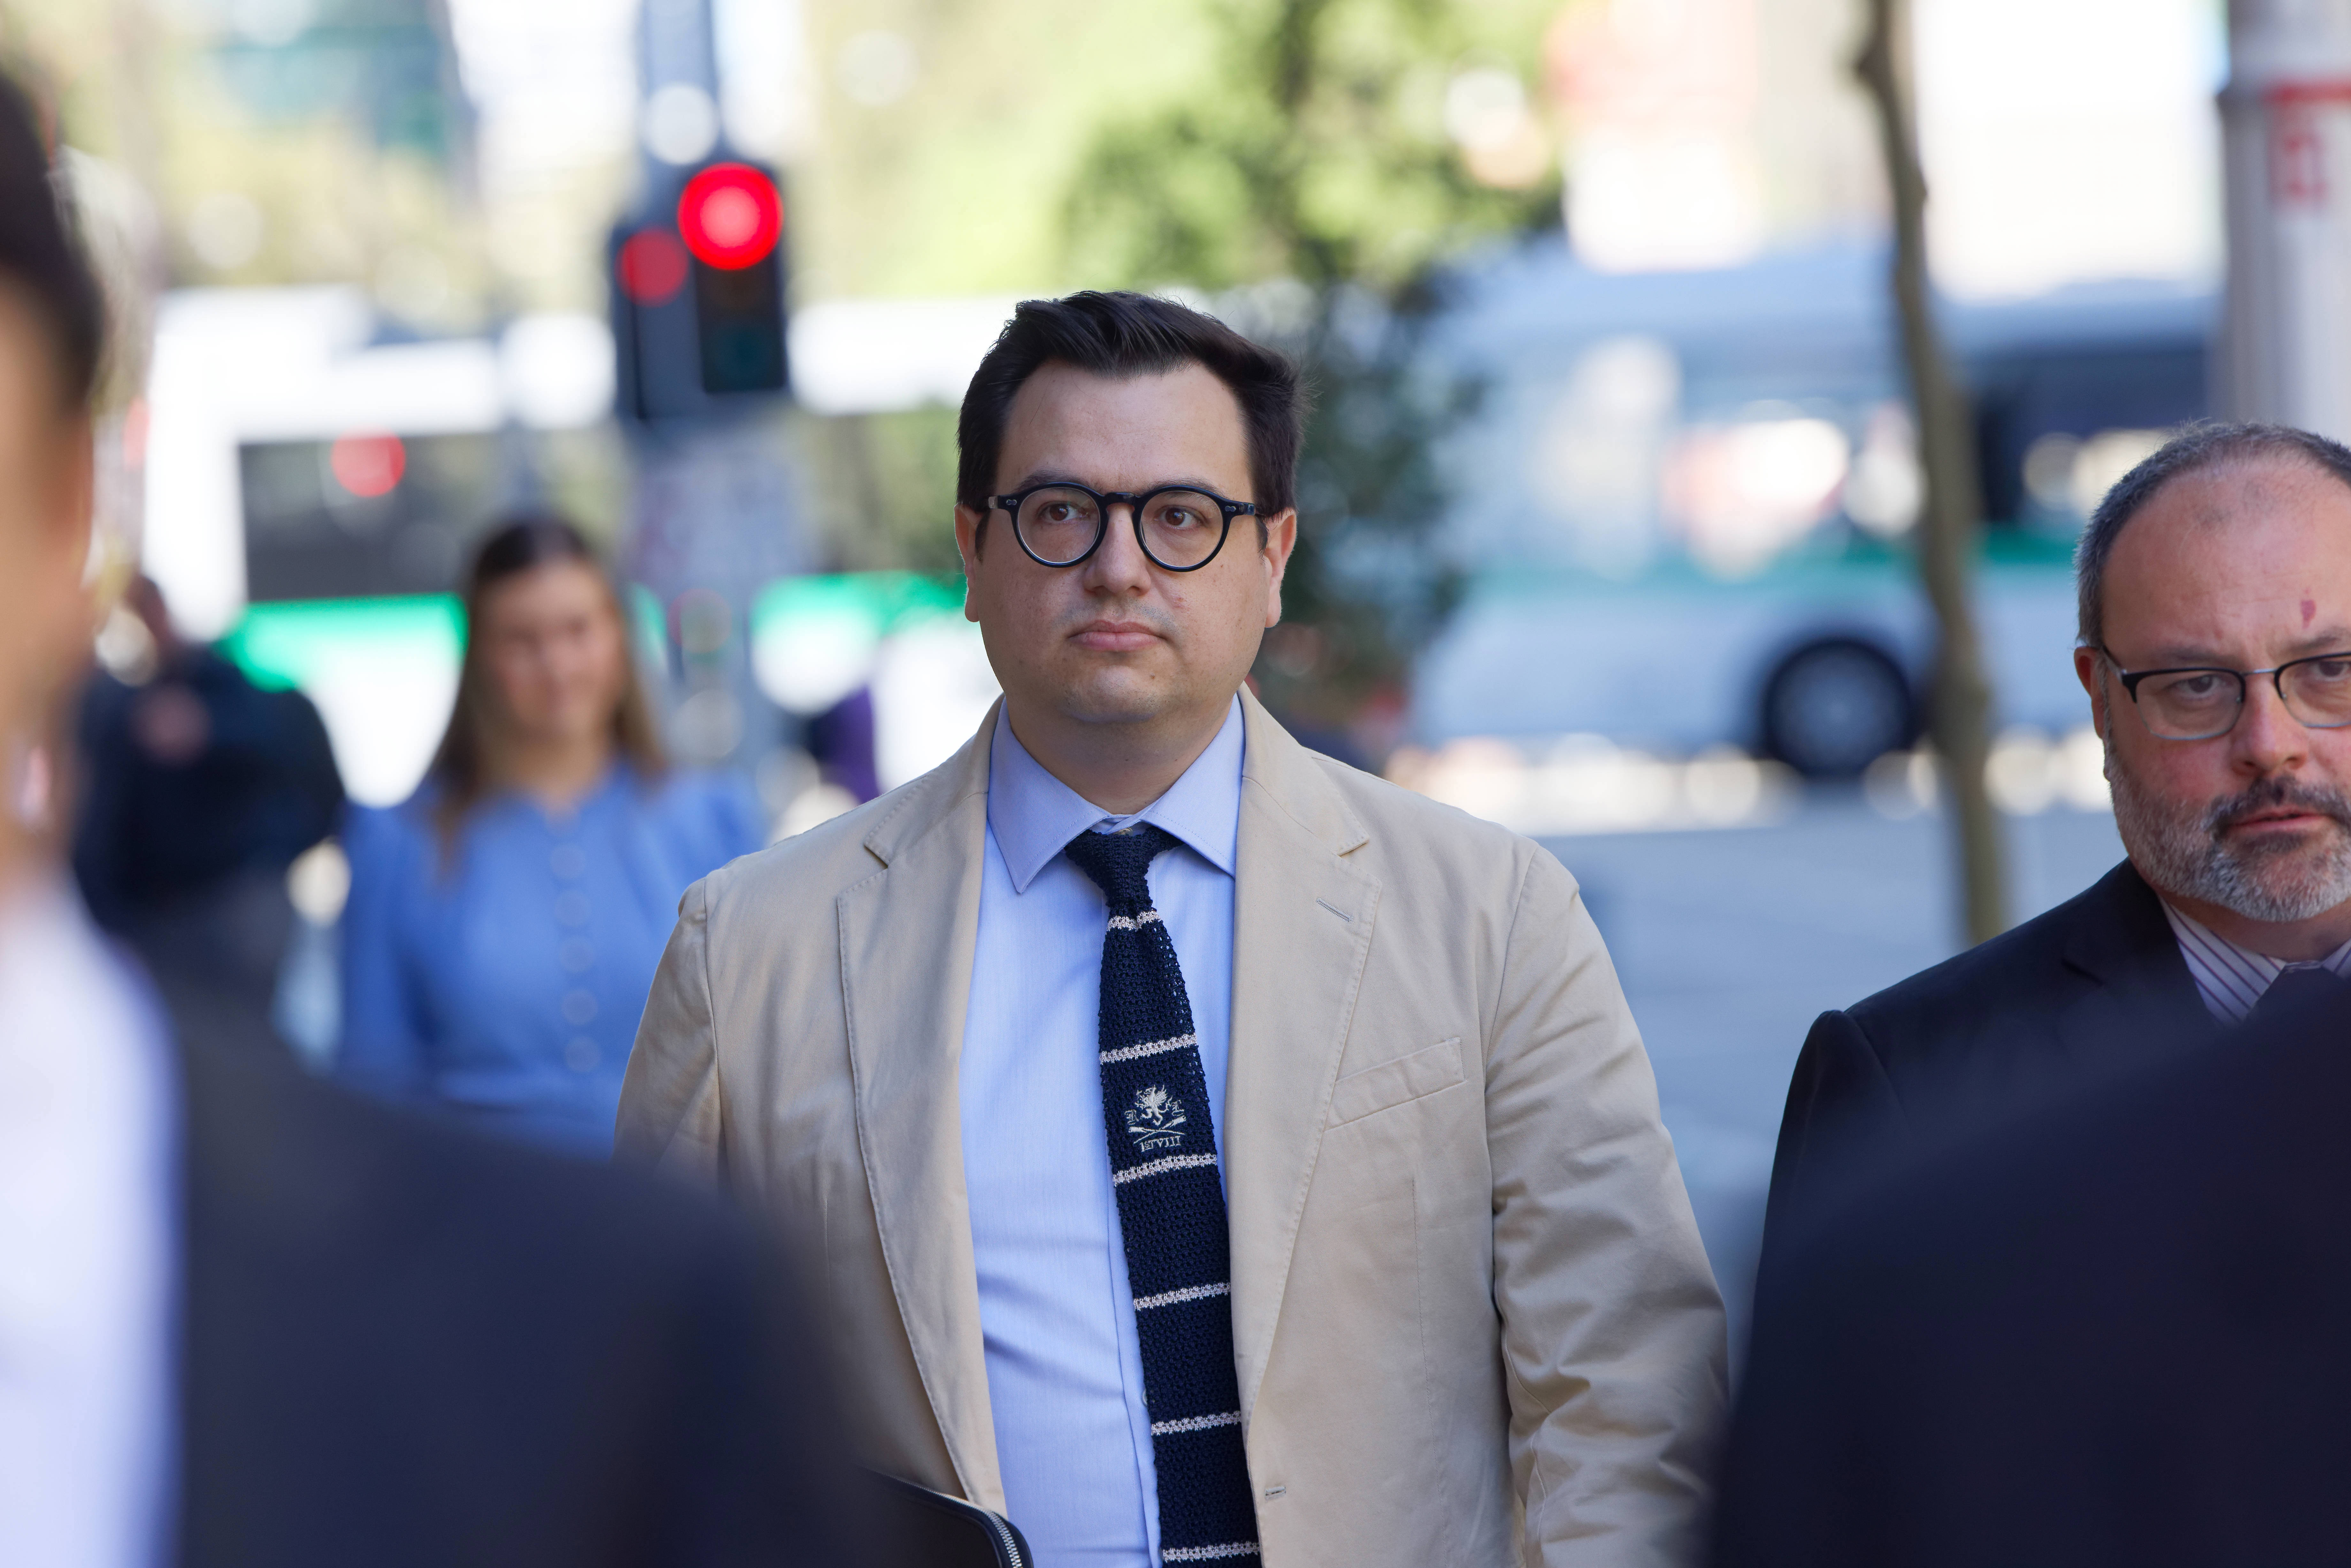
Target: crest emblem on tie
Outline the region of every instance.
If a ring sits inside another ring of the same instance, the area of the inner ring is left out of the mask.
[[[1138,1153],[1180,1148],[1186,1119],[1184,1103],[1162,1086],[1155,1085],[1140,1090],[1123,1113],[1127,1131]]]

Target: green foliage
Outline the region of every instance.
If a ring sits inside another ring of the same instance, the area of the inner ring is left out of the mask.
[[[1317,395],[1299,466],[1300,538],[1284,587],[1284,622],[1270,633],[1256,671],[1262,695],[1280,714],[1324,732],[1352,731],[1354,747],[1368,758],[1392,739],[1377,733],[1377,716],[1399,701],[1411,654],[1437,629],[1459,595],[1458,574],[1440,557],[1435,535],[1447,498],[1436,453],[1443,439],[1478,405],[1479,387],[1442,370],[1423,347],[1436,305],[1431,288],[1416,287],[1396,302],[1352,284],[1321,292],[1278,285],[1231,292],[1217,301],[1220,313],[1250,336],[1285,350],[1304,365]],[[1306,309],[1286,319],[1280,304]]]
[[[1059,211],[1074,167],[1102,125],[1152,110],[1211,80],[1216,45],[1200,0],[802,0],[820,135],[793,172],[795,291],[800,298],[1049,294],[1071,287]],[[878,35],[901,39],[910,51],[915,75],[904,95],[878,104],[852,95],[842,68],[847,50]]]
[[[1434,538],[1445,501],[1436,453],[1477,402],[1479,389],[1437,369],[1424,350],[1447,264],[1470,247],[1556,221],[1556,178],[1509,191],[1475,181],[1446,133],[1444,101],[1458,69],[1502,66],[1529,82],[1550,5],[1491,0],[1224,0],[1219,68],[1213,84],[1101,131],[1081,163],[1066,204],[1071,274],[1090,286],[1215,290],[1220,315],[1300,360],[1319,393],[1301,463],[1301,539],[1285,590],[1285,623],[1270,634],[1256,673],[1269,703],[1309,729],[1340,733],[1369,760],[1389,742],[1377,719],[1395,711],[1410,657],[1441,622],[1458,591]]]
[[[1472,242],[1548,221],[1557,204],[1554,180],[1519,191],[1489,189],[1471,178],[1445,132],[1444,102],[1454,71],[1469,65],[1504,66],[1529,78],[1549,5],[1499,0],[1226,0],[1217,13],[1222,47],[1210,79],[1147,114],[1105,128],[1077,171],[1069,201],[1070,271],[1076,281],[1135,286],[1178,284],[1210,289],[1285,277],[1321,289],[1346,282],[1397,293]]]

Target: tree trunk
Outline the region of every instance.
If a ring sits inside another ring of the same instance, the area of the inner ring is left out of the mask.
[[[1971,600],[1972,556],[1981,512],[1969,409],[1946,361],[1931,313],[1924,229],[1925,183],[1917,152],[1908,72],[1907,0],[1865,0],[1870,26],[1855,68],[1873,99],[1891,193],[1896,241],[1891,277],[1918,434],[1927,497],[1917,545],[1923,585],[1938,621],[1939,639],[1931,700],[1930,736],[1941,760],[1959,866],[1964,926],[1970,943],[1986,940],[2007,926],[2002,829],[1987,790],[1991,702]]]

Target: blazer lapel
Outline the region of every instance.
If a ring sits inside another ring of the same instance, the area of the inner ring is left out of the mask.
[[[993,708],[972,742],[934,777],[939,788],[917,790],[864,840],[883,868],[841,894],[837,901],[845,1012],[860,1149],[893,1290],[928,1399],[967,1500],[1001,1512],[1004,1502],[995,1448],[960,1138],[956,1075],[976,946]]]
[[[2101,897],[2093,916],[2075,924],[2064,951],[2067,965],[2097,983],[2059,1016],[2058,1031],[2068,1057],[2084,1066],[2125,1069],[2152,1061],[2160,1053],[2210,1038],[2217,1030],[2199,994],[2157,895],[2127,860],[2103,878],[2095,890]]]
[[[1344,858],[1368,841],[1368,833],[1314,762],[1245,689],[1246,752],[1236,867],[1233,982],[1224,1154],[1229,1205],[1235,1341],[1244,1416],[1253,1410],[1278,1321],[1298,1226],[1370,946],[1382,886]]]

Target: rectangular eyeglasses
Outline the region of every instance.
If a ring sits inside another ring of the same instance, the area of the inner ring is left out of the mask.
[[[2214,738],[2231,732],[2243,711],[2250,679],[2271,676],[2286,712],[2307,728],[2321,729],[2351,727],[2351,651],[2314,655],[2267,669],[2247,670],[2197,666],[2127,671],[2103,644],[2096,650],[2111,664],[2147,729],[2158,737],[2182,741]]]

